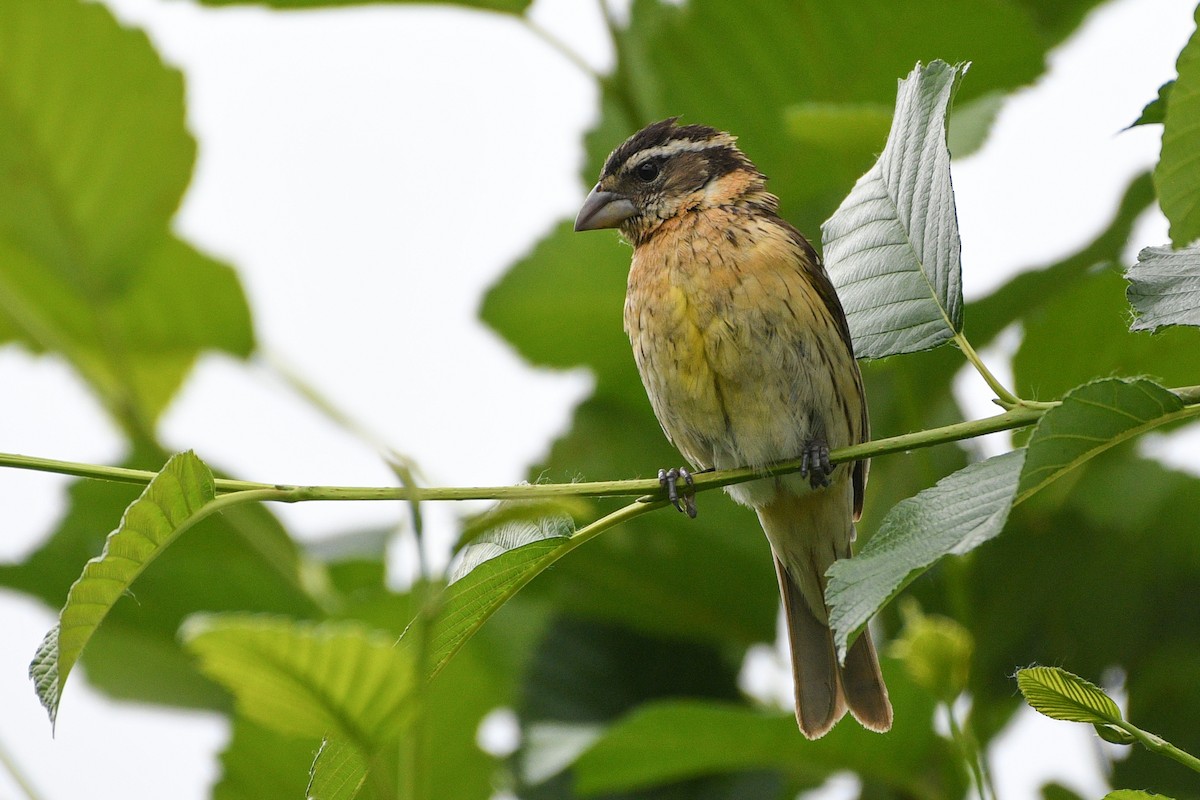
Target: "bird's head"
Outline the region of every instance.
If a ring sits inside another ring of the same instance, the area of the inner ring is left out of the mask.
[[[774,209],[775,198],[765,192],[765,177],[737,147],[734,136],[711,127],[700,125],[679,125],[673,117],[645,127],[616,148],[606,160],[599,179],[582,206],[575,223],[575,231],[616,228],[635,245],[650,239],[665,221],[708,208],[732,206],[751,199]]]

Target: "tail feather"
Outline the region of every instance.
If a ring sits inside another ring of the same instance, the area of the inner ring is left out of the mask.
[[[850,712],[861,725],[871,731],[882,733],[890,730],[893,720],[893,712],[880,668],[875,648],[869,630],[864,630],[848,651],[841,674],[842,686]]]
[[[792,656],[797,721],[803,734],[812,740],[826,734],[848,711],[866,728],[880,733],[891,729],[892,710],[869,631],[864,631],[848,652],[844,666],[839,666],[823,596],[826,570],[837,558],[849,557],[853,534],[851,485],[849,481],[803,495],[781,494],[770,504],[757,510],[773,550]]]
[[[808,739],[817,739],[829,731],[846,713],[847,708],[840,682],[838,666],[830,629],[815,617],[782,562],[777,557],[775,561],[791,652],[794,683],[796,717],[801,731]]]

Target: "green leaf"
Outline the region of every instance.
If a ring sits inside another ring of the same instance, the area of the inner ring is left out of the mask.
[[[589,136],[585,183],[594,183],[604,154],[643,124],[672,115],[682,115],[685,121],[712,125],[737,135],[744,150],[770,179],[769,190],[780,196],[782,214],[815,240],[820,221],[827,218],[879,152],[882,144],[852,131],[845,140],[798,146],[792,137],[779,135],[793,107],[810,103],[854,106],[875,105],[891,110],[896,76],[905,74],[916,61],[938,56],[950,62],[971,59],[984,66],[965,91],[969,98],[995,90],[1008,90],[1032,81],[1044,69],[1044,55],[1053,40],[1040,30],[1031,13],[1012,3],[955,4],[944,0],[914,0],[901,7],[888,0],[861,0],[850,10],[836,0],[816,0],[799,5],[789,0],[761,0],[752,6],[715,0],[695,0],[679,5],[644,0],[633,4],[630,23],[617,36],[618,65],[614,78],[603,86],[603,117],[596,134]],[[935,18],[937,25],[920,24]]]
[[[570,536],[575,530],[574,519],[590,515],[594,511],[585,498],[560,497],[526,501],[509,501],[500,503],[468,521],[461,531],[457,548],[462,555],[452,573],[452,581],[460,578],[485,561],[523,544],[549,538]]]
[[[1168,796],[1140,790],[1123,789],[1110,792],[1104,796],[1103,800],[1173,800]]]
[[[1156,330],[1161,327],[1176,325],[1200,326],[1200,244],[1173,251],[1169,246],[1144,248],[1138,255],[1138,263],[1130,267],[1124,275],[1131,282],[1126,295],[1138,318],[1130,326],[1132,330]]]
[[[441,612],[434,623],[430,636],[430,652],[428,661],[434,674],[440,671],[476,631],[511,597],[564,552],[570,549],[569,539],[554,537],[524,544],[484,561],[449,586],[442,601]]]
[[[865,359],[929,349],[953,337],[962,327],[960,244],[950,174],[946,121],[957,85],[967,66],[935,61],[925,68],[918,65],[900,85],[889,139],[877,163],[860,180],[833,216],[822,227],[826,264],[846,312],[857,355]]]
[[[352,800],[359,796],[367,781],[367,763],[357,748],[343,740],[325,738],[312,764],[306,799],[311,800]]]
[[[90,685],[112,697],[189,708],[228,711],[230,697],[196,671],[193,661],[178,643],[177,632],[184,618],[198,611],[250,610],[305,617],[324,613],[311,591],[322,584],[321,566],[302,562],[296,546],[279,523],[262,504],[226,506],[222,513],[208,515],[193,531],[176,539],[116,602],[81,655]],[[62,608],[85,563],[102,551],[110,525],[115,525],[145,487],[104,481],[80,480],[69,486],[62,519],[41,546],[20,564],[0,564],[0,585],[26,593],[55,609]],[[169,458],[156,447],[142,447],[121,461],[120,467],[158,471]],[[213,581],[213,564],[220,564],[221,581]],[[157,679],[146,681],[149,672]]]
[[[884,104],[872,103],[833,103],[813,101],[807,101],[787,107],[784,111],[784,119],[787,133],[800,144],[806,147],[838,148],[850,143],[855,149],[878,150],[886,140],[892,118],[892,109]]]
[[[618,625],[577,618],[565,613],[552,621],[524,673],[517,709],[522,722],[519,794],[523,797],[560,796],[574,780],[569,767],[609,726],[645,704],[683,697],[703,698],[709,702],[733,703],[739,700],[737,662],[715,644],[683,640],[670,635],[649,635]],[[779,777],[760,771],[726,775],[697,776],[638,798],[704,797],[719,800],[774,800],[781,795]]]
[[[1170,100],[1165,112],[1161,156],[1154,173],[1155,183],[1162,210],[1170,222],[1171,240],[1178,248],[1190,244],[1200,236],[1200,161],[1194,155],[1200,151],[1200,30],[1196,30],[1181,52],[1176,65],[1178,76],[1170,93]],[[1196,13],[1200,20],[1200,7]]]
[[[184,127],[183,83],[179,72],[165,67],[143,32],[120,26],[105,6],[58,0],[30,3],[8,0],[0,4],[0,81],[6,101],[0,111],[0,127],[7,133],[0,142],[0,240],[38,262],[65,282],[102,294],[115,290],[138,262],[129,258],[165,231],[190,177],[196,146]]]
[[[984,143],[999,112],[1007,99],[1007,95],[1000,91],[993,91],[963,103],[957,104],[952,112],[947,141],[952,158],[961,159],[976,152]]]
[[[1098,736],[1102,739],[1112,744],[1123,745],[1130,745],[1136,742],[1136,738],[1122,729],[1106,725],[1096,725],[1095,730]]]
[[[151,562],[173,543],[178,536],[212,511],[215,494],[211,470],[190,451],[172,457],[135,502],[129,506],[118,528],[109,535],[101,555],[86,564],[80,577],[71,588],[56,627],[49,632],[36,653],[30,670],[39,698],[54,724],[64,683],[83,650],[113,606]]]
[[[284,10],[333,8],[382,4],[385,0],[201,0],[203,5],[218,6],[259,5]],[[516,14],[522,14],[531,4],[533,0],[386,0],[390,4],[400,5],[421,3],[464,7],[465,8]]]
[[[221,348],[240,356],[248,354],[253,345],[248,307],[232,271],[195,251],[172,235],[168,226],[190,177],[196,147],[184,125],[183,82],[178,72],[165,67],[142,32],[121,27],[103,5],[60,0],[26,3],[0,2],[0,92],[6,99],[0,115],[0,219],[0,341],[15,340],[35,350],[61,352],[90,385],[119,424],[145,438],[201,348]]]
[[[946,554],[964,554],[1001,532],[1017,491],[1017,485],[1026,452],[1018,450],[977,462],[942,479],[933,487],[899,503],[888,514],[875,534],[855,557],[836,561],[827,572],[826,600],[829,606],[829,618],[840,657],[844,656],[851,640],[876,612],[909,583]]]
[[[1175,83],[1174,78],[1161,85],[1155,99],[1147,103],[1138,119],[1133,122],[1129,127],[1152,124],[1162,124],[1165,120],[1166,111],[1169,105],[1169,98]]]
[[[1087,723],[1095,725],[1114,725],[1124,720],[1116,703],[1097,686],[1065,670],[1055,667],[1032,667],[1018,670],[1016,676],[1018,688],[1031,707],[1043,714],[1057,720]]]
[[[1041,785],[1040,796],[1041,800],[1085,800],[1081,795],[1057,782],[1052,782]]]
[[[237,614],[217,615],[198,614],[189,619],[180,631],[186,647],[199,659],[201,671],[233,693],[239,710],[250,721],[279,732],[296,736],[345,738],[368,758],[379,746],[395,736],[405,723],[405,704],[416,685],[412,662],[403,649],[396,647],[394,637],[354,621],[312,623],[262,615]]]
[[[947,745],[934,734],[928,722],[933,710],[933,700],[907,682],[885,663],[897,715],[894,730],[887,736],[877,736],[852,724],[842,724],[816,742],[805,741],[797,731],[793,714],[771,713],[725,703],[679,700],[664,700],[642,706],[614,724],[575,764],[578,791],[585,794],[628,792],[687,778],[756,769],[777,769],[810,787],[838,770],[851,770],[867,781],[876,780],[905,794],[928,797],[953,797],[958,780],[955,772],[939,770]]]
[[[231,738],[220,754],[221,776],[211,791],[213,800],[260,800],[267,797],[304,797],[306,774],[313,760],[313,754],[319,745],[317,740],[286,736],[253,723],[239,716],[233,718]]]
[[[1025,334],[1013,360],[1013,371],[1019,395],[1032,398],[1057,398],[1100,375],[1147,375],[1165,386],[1194,384],[1200,371],[1200,327],[1173,326],[1152,335],[1129,332],[1130,309],[1126,296],[1129,285],[1118,269],[1105,267],[1073,275],[1062,274],[1062,290],[1048,290],[1044,298],[1027,307],[1019,318]],[[1064,357],[1064,353],[1080,353],[1080,342],[1087,342],[1084,357]]]
[[[1184,407],[1177,396],[1146,380],[1107,379],[1079,387],[1064,398],[1062,405],[1045,412],[1025,449],[999,455],[949,475],[934,486],[896,505],[857,556],[836,562],[829,568],[826,594],[835,641],[842,656],[855,635],[875,613],[911,581],[946,554],[963,555],[1001,532],[1011,507],[1103,451],[1162,424]]]
[[[1089,383],[1072,390],[1058,407],[1049,410],[1039,421],[1028,443],[1016,503],[1021,501],[1105,450],[1161,425],[1184,407],[1176,395],[1145,379],[1127,380],[1112,378]]]
[[[587,364],[601,383],[608,384],[616,377],[622,384],[640,389],[628,341],[622,330],[622,311],[631,251],[615,237],[601,235],[586,237],[575,233],[572,224],[564,221],[542,240],[531,254],[517,263],[485,296],[480,311],[481,320],[506,336],[525,358],[536,364],[564,368]]]

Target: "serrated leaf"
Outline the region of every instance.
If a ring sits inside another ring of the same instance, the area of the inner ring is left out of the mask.
[[[844,656],[850,642],[876,612],[909,583],[945,555],[966,553],[1001,532],[1015,496],[1026,452],[1018,450],[977,462],[942,479],[934,486],[894,506],[861,552],[852,558],[836,561],[827,572],[826,600],[829,607],[829,618],[840,657]]]
[[[1085,384],[1069,392],[1058,407],[1050,409],[1039,421],[1027,445],[1027,452],[1015,503],[1019,502],[1101,452],[1162,424],[1184,407],[1176,395],[1145,379],[1128,380],[1112,378]]]
[[[1054,719],[1100,725],[1114,725],[1124,720],[1115,702],[1101,689],[1088,681],[1065,670],[1055,667],[1032,667],[1018,670],[1016,677],[1018,687],[1030,706],[1041,713]]]
[[[953,337],[962,325],[960,246],[951,180],[946,122],[955,90],[967,66],[935,61],[926,67],[917,66],[900,84],[888,142],[876,164],[858,182],[833,216],[822,227],[826,264],[846,313],[858,358],[872,358],[929,349]]]
[[[1172,325],[1200,326],[1200,245],[1193,245],[1177,250],[1167,246],[1145,248],[1138,253],[1138,263],[1126,269],[1125,277],[1131,283],[1127,290],[1127,297],[1136,314],[1136,320],[1130,325],[1131,330],[1155,330]]]
[[[451,574],[451,583],[463,576],[480,564],[489,559],[523,544],[549,538],[570,536],[574,531],[574,519],[583,517],[591,511],[591,505],[582,498],[563,497],[524,501],[508,501],[500,503],[468,521],[463,527],[457,548],[460,556]]]
[[[323,742],[312,764],[306,798],[310,800],[353,800],[358,797],[367,781],[367,763],[357,749],[343,740],[326,738]]]
[[[430,637],[430,652],[428,661],[434,674],[440,671],[469,638],[513,595],[570,548],[570,539],[556,537],[527,543],[492,557],[477,566],[449,586],[442,601],[441,611],[433,625]]]
[[[407,701],[416,684],[413,663],[404,649],[396,646],[394,637],[355,621],[314,623],[260,615],[238,614],[216,615],[199,614],[189,618],[180,631],[185,645],[198,659],[201,671],[233,694],[240,712],[249,720],[281,733],[313,737],[340,737],[352,743],[366,757],[403,728]]]
[[[932,487],[895,505],[857,557],[836,561],[827,572],[826,598],[838,653],[843,656],[850,641],[875,613],[911,581],[945,555],[968,552],[1001,532],[1011,507],[1098,454],[1166,422],[1184,408],[1178,397],[1147,380],[1108,379],[1080,386],[1065,397],[1060,406],[1048,410],[1039,421],[1026,448],[997,456],[955,472]]]
[[[1170,222],[1170,235],[1173,243],[1180,247],[1190,244],[1200,236],[1200,162],[1194,155],[1200,151],[1200,30],[1196,30],[1181,52],[1176,65],[1178,76],[1170,92],[1170,101],[1166,107],[1160,159],[1153,175],[1162,211]],[[1196,19],[1200,19],[1200,8],[1196,8]]]
[[[215,495],[212,473],[200,459],[189,451],[172,456],[139,497],[127,509],[118,527],[107,538],[101,555],[86,564],[80,577],[71,587],[57,626],[46,636],[35,655],[30,672],[40,699],[54,724],[65,681],[84,648],[115,603],[130,587],[147,566],[186,530],[210,513]]]

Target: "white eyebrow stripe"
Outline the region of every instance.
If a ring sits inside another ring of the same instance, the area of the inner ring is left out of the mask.
[[[699,141],[679,139],[657,146],[638,151],[633,157],[627,161],[627,166],[633,166],[652,158],[674,155],[681,152],[693,152],[730,146],[734,144],[735,138],[726,134]]]

